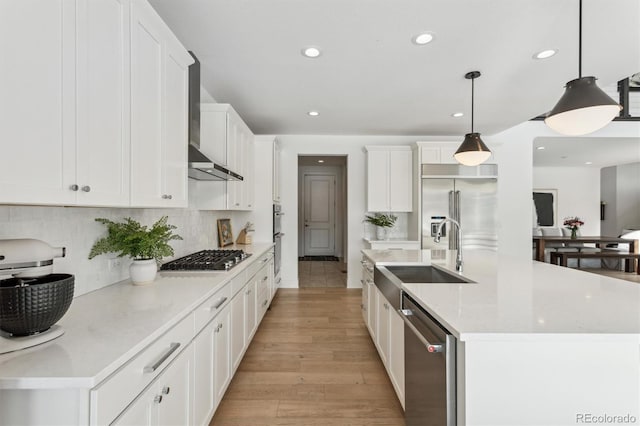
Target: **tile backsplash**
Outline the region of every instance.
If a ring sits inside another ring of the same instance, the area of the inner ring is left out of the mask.
[[[209,211],[202,211],[191,209],[132,209],[34,206],[14,206],[0,205],[0,239],[25,238],[33,238],[41,240],[55,247],[67,247],[66,258],[54,259],[54,272],[74,274],[75,278],[75,297],[127,278],[130,258],[121,258],[120,265],[114,265],[110,260],[116,258],[115,254],[104,254],[89,261],[88,254],[94,242],[106,234],[106,227],[94,221],[95,218],[102,217],[117,221],[129,216],[145,225],[151,225],[163,215],[168,216],[168,222],[177,227],[176,231],[184,240],[170,241],[176,258],[201,249],[217,247],[217,218],[231,218],[234,238],[247,222],[251,220],[251,212]]]

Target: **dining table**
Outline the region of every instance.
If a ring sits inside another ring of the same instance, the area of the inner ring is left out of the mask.
[[[533,242],[535,246],[535,260],[544,262],[545,258],[545,246],[549,243],[554,243],[554,249],[559,243],[568,244],[576,244],[580,243],[587,244],[595,244],[598,248],[602,249],[611,244],[628,244],[628,252],[637,254],[640,247],[639,240],[629,239],[619,237],[601,236],[580,236],[573,238],[570,236],[533,236]],[[635,261],[627,262],[626,272],[632,272],[635,268]]]

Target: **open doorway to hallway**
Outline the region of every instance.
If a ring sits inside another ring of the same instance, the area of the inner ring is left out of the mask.
[[[347,287],[347,181],[347,156],[324,156],[298,156],[298,229],[299,287]]]

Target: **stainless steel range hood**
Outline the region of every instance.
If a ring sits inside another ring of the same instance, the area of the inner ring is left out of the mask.
[[[189,136],[188,159],[188,177],[197,180],[221,181],[237,180],[243,180],[242,176],[229,170],[225,167],[213,161],[200,151],[200,63],[193,53],[189,52],[195,61],[189,68]]]

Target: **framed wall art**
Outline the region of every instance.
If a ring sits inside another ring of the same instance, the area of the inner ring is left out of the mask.
[[[233,244],[233,236],[231,227],[231,223],[230,219],[217,219],[218,235],[218,239],[219,247],[223,247],[228,245]]]
[[[558,193],[557,189],[533,189],[533,200],[534,226],[541,227],[558,227],[557,219],[558,197]]]

